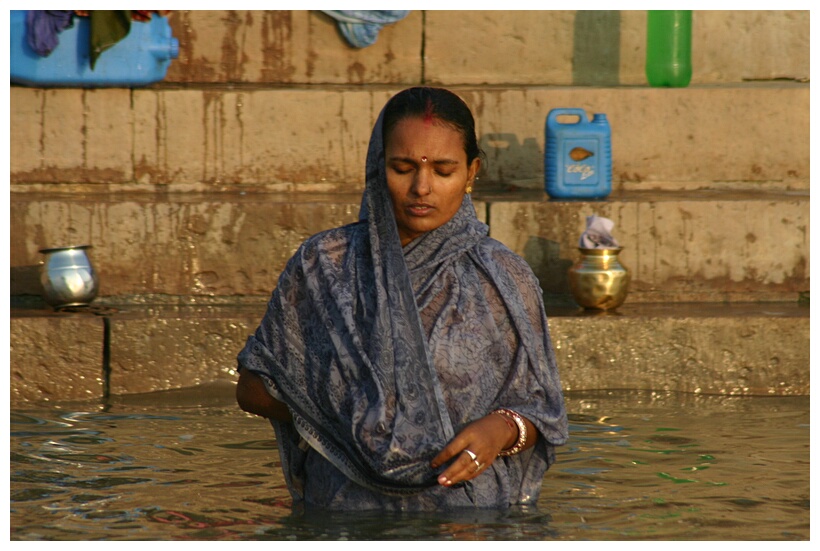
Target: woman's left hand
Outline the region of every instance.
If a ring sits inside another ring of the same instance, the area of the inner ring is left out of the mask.
[[[448,486],[478,477],[496,458],[500,451],[513,445],[518,438],[517,431],[513,432],[508,424],[499,414],[489,414],[469,424],[451,440],[431,462],[431,467],[437,468],[456,456],[456,460],[437,478],[440,485]]]

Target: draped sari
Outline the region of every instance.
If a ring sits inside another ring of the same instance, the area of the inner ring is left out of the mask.
[[[567,441],[567,419],[539,283],[524,260],[488,235],[487,226],[477,219],[470,197],[465,195],[459,210],[447,223],[401,247],[387,184],[380,114],[370,140],[360,222],[316,234],[304,242],[282,272],[262,322],[238,356],[239,367],[260,374],[272,396],[288,405],[294,421],[273,423],[285,477],[294,501],[332,509],[367,509],[428,510],[465,507],[503,507],[537,500],[545,471],[555,459],[554,447]],[[439,486],[436,478],[447,466],[431,469],[429,462],[464,426],[499,407],[511,408],[530,420],[538,430],[537,445],[517,455],[497,458],[479,477],[451,487]]]

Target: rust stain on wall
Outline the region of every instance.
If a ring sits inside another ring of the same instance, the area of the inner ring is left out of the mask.
[[[312,80],[316,66],[317,61],[320,57],[313,45],[314,29],[314,22],[315,20],[311,11],[311,16],[307,18],[307,39],[306,56],[305,63],[306,61],[305,75],[308,82]]]
[[[182,82],[186,83],[199,82],[212,82],[217,80],[216,72],[207,59],[202,56],[196,59],[195,52],[197,37],[190,10],[175,10],[168,15],[168,22],[172,29],[172,34],[179,40],[179,54],[177,59],[169,65],[165,80],[169,82]]]
[[[356,61],[348,66],[348,80],[350,83],[363,84],[366,70],[364,66],[361,62]]]
[[[165,170],[158,168],[156,164],[148,162],[143,155],[140,159],[136,160],[134,167],[134,176],[136,181],[146,180],[150,183],[155,184],[167,184],[171,182]]]
[[[234,107],[235,122],[239,130],[238,142],[239,154],[239,177],[244,173],[245,165],[244,157],[245,141],[244,113],[243,109],[245,101],[245,96],[241,93],[237,95]],[[241,176],[237,180],[242,181]]]
[[[630,291],[633,297],[640,293],[645,293],[660,297],[664,297],[668,300],[713,301],[720,295],[746,296],[747,301],[767,300],[773,296],[778,300],[785,300],[791,295],[796,302],[798,293],[808,287],[808,280],[797,265],[791,275],[786,276],[783,281],[778,283],[767,281],[766,274],[760,274],[753,268],[746,270],[742,280],[735,280],[728,276],[705,277],[699,272],[686,275],[670,276],[662,281],[645,281],[635,276],[630,284]]]
[[[222,78],[228,82],[239,82],[244,80],[244,63],[247,62],[248,58],[240,41],[239,33],[249,27],[252,23],[252,16],[247,12],[244,22],[240,16],[236,11],[228,11],[226,17],[221,19],[225,22],[226,32],[222,41],[222,45],[221,70]],[[241,38],[241,42],[244,43],[244,31]]]
[[[202,134],[204,141],[201,182],[219,182],[223,172],[224,156],[224,134],[225,122],[223,94],[219,92],[203,91],[203,106]]]
[[[155,95],[155,101],[153,116],[153,156],[149,158],[144,154],[138,156],[134,154],[133,165],[134,180],[157,184],[168,184],[173,181],[168,166],[168,131],[166,98],[162,92]],[[179,173],[179,168],[174,172]]]
[[[262,58],[261,80],[265,82],[289,82],[296,70],[290,62],[290,57],[286,47],[291,43],[292,31],[292,17],[290,11],[264,11],[261,31],[262,35]]]
[[[12,184],[39,183],[124,183],[130,181],[123,170],[74,167],[70,168],[46,166],[38,169],[27,171],[19,171],[11,173],[10,180]]]

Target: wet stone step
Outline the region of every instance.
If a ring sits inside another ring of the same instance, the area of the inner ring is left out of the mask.
[[[810,308],[796,301],[787,303],[742,303],[727,305],[709,303],[652,304],[628,302],[613,312],[597,312],[565,307],[548,307],[550,327],[564,390],[635,389],[733,395],[808,395],[810,391]],[[81,312],[58,313],[45,308],[12,308],[10,321],[11,361],[11,403],[102,398],[106,396],[190,387],[211,382],[236,380],[235,357],[266,311],[264,301],[239,304],[200,305],[140,304],[109,304],[103,313]]]
[[[810,196],[808,191],[759,190],[615,192],[603,201],[552,201],[541,190],[495,190],[489,188],[473,196],[479,218],[489,224],[491,235],[528,260],[550,300],[565,301],[569,293],[567,270],[578,258],[577,244],[588,216],[594,214],[614,220],[614,235],[623,246],[620,261],[631,270],[630,302],[731,302],[790,301],[809,288],[809,242]],[[268,193],[236,190],[222,193],[18,193],[11,193],[10,232],[23,238],[11,241],[11,295],[39,295],[37,265],[42,259],[40,248],[91,243],[89,254],[100,277],[100,297],[160,295],[212,297],[264,297],[270,292],[285,264],[303,240],[318,231],[357,221],[361,194]]]

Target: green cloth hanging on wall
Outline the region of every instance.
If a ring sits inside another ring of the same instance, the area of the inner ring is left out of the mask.
[[[92,10],[90,13],[90,66],[93,71],[96,62],[103,51],[113,46],[128,35],[131,25],[131,10]]]

